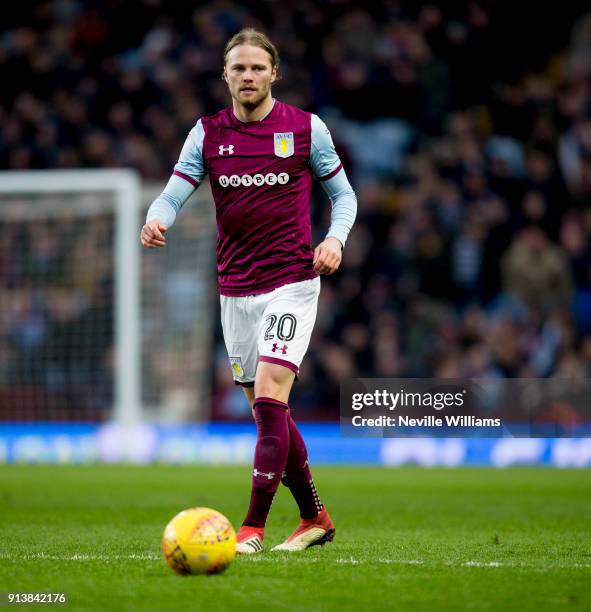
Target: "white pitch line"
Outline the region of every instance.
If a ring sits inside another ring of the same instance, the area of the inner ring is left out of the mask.
[[[437,560],[397,559],[380,558],[369,560],[361,560],[350,557],[345,558],[337,558],[330,562],[343,565],[358,565],[362,564],[369,565],[377,564],[396,565],[415,565],[419,566],[426,565],[431,566],[444,565],[450,567],[504,568],[519,568],[544,571],[555,569],[591,569],[591,564],[571,563],[558,563],[543,565],[539,565],[515,562],[504,562],[496,561],[482,562],[478,561],[456,562]],[[266,562],[271,560],[285,564],[292,562],[313,564],[326,561],[320,557],[316,558],[306,558],[299,555],[292,556],[288,555],[278,556],[274,559],[270,556],[264,555],[242,555],[239,560],[253,563]]]
[[[519,568],[546,571],[544,570],[561,569],[591,569],[591,564],[569,563],[551,563],[544,565],[540,565],[516,562],[507,562],[493,561],[487,562],[469,561],[458,564],[450,562],[445,562],[446,565],[451,566],[456,566],[486,568]]]
[[[545,571],[556,569],[591,569],[591,563],[552,563],[540,565],[516,562],[490,561],[476,561],[456,562],[441,560],[398,559],[383,558],[369,559],[357,559],[351,556],[329,560],[322,557],[307,557],[297,554],[279,554],[273,553],[269,555],[239,555],[240,562],[256,563],[269,561],[285,564],[292,563],[303,564],[332,563],[344,565],[372,565],[376,564],[393,565],[401,565],[432,566],[443,565],[451,567],[500,568],[518,568]],[[68,561],[110,562],[121,561],[163,561],[162,555],[150,552],[134,553],[126,555],[110,554],[91,554],[79,553],[71,555],[59,555],[40,552],[21,555],[14,555],[0,554],[0,560],[25,560]]]
[[[354,557],[350,557],[348,558],[341,559],[337,559],[336,558],[335,563],[346,564],[357,565],[361,562],[360,561],[353,558]]]
[[[58,555],[39,552],[17,556],[15,555],[8,555],[4,554],[0,555],[0,559],[5,560],[13,560],[18,558],[20,560],[38,560],[61,561],[101,561],[140,560],[154,561],[164,559],[161,555],[146,553],[124,555],[110,554],[89,554],[79,553],[72,555]]]
[[[403,560],[383,559],[381,558],[376,560],[379,563],[388,564],[392,564],[415,565],[423,565],[426,563],[422,560],[415,560],[411,559],[407,560]]]

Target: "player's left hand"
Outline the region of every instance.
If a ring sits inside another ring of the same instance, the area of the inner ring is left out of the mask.
[[[339,268],[342,257],[342,245],[340,241],[333,237],[328,237],[317,246],[314,252],[313,266],[315,271],[320,274],[324,274],[329,275],[334,273]]]

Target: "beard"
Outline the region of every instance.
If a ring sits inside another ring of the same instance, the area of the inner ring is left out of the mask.
[[[238,91],[236,96],[234,96],[237,102],[246,108],[252,110],[259,106],[266,98],[270,90],[270,87],[265,87],[260,89],[253,94],[250,94],[245,96],[242,92]]]

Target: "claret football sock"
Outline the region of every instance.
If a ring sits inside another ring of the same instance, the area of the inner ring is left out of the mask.
[[[324,507],[320,501],[313,481],[309,466],[307,450],[305,443],[294,420],[288,414],[289,440],[289,450],[286,464],[282,479],[283,484],[289,488],[300,510],[300,516],[304,519],[314,519]]]
[[[260,397],[254,401],[254,410],[258,436],[255,450],[251,497],[249,509],[243,525],[254,527],[264,527],[275,494],[281,480],[282,474],[286,464],[289,448],[288,405],[272,398]]]

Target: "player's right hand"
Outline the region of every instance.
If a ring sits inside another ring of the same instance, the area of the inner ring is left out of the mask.
[[[140,239],[143,246],[149,248],[164,247],[166,244],[165,234],[168,228],[163,223],[157,220],[153,220],[145,224],[142,228],[140,236]]]

